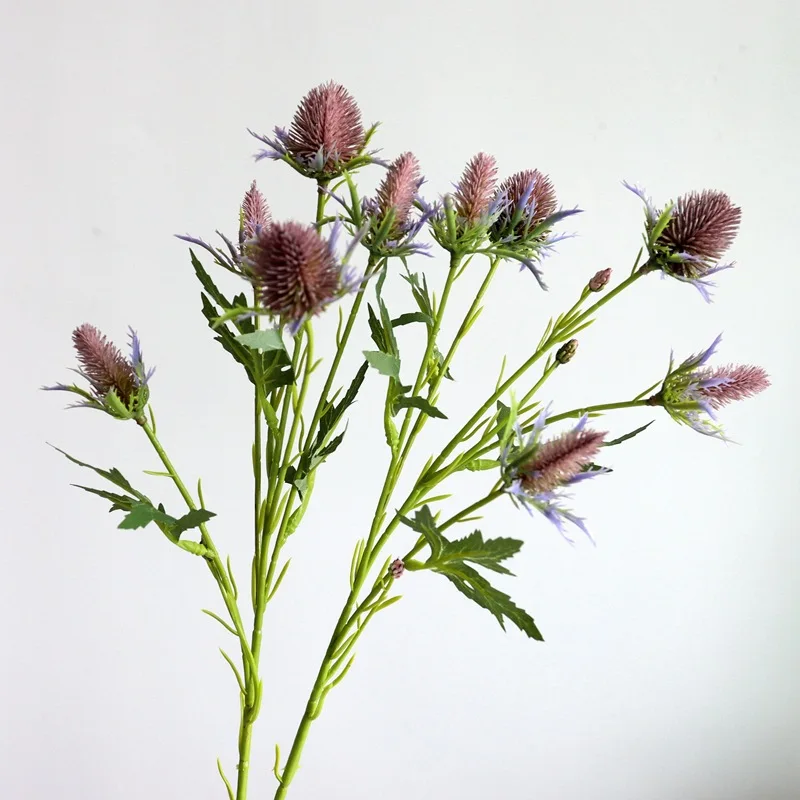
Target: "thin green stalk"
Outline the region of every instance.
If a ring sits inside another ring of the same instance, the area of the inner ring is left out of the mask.
[[[579,418],[585,414],[599,412],[629,408],[644,407],[652,407],[653,403],[647,400],[633,400],[620,402],[594,405],[572,410],[558,414],[548,418],[548,424],[571,418]]]

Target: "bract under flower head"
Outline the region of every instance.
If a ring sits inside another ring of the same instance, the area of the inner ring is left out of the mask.
[[[709,278],[713,274],[731,268],[733,264],[720,264],[719,261],[732,243],[737,233],[741,217],[741,209],[733,204],[729,197],[723,192],[707,190],[688,193],[662,210],[658,210],[642,188],[623,182],[626,187],[642,199],[646,208],[645,239],[649,256],[649,267],[661,269],[666,274],[695,286],[708,303],[711,299],[710,289],[715,285]]]

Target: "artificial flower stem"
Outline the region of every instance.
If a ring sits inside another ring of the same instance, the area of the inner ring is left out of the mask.
[[[554,423],[565,419],[576,418],[581,418],[584,414],[599,413],[614,410],[630,408],[645,407],[652,407],[653,403],[648,400],[632,400],[613,403],[594,405],[576,409],[552,416],[547,419],[548,424]]]

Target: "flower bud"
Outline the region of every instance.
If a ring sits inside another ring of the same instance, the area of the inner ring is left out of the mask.
[[[559,348],[556,355],[556,361],[562,365],[567,363],[572,359],[576,352],[579,344],[577,339],[571,339]]]
[[[405,565],[402,559],[395,559],[391,564],[389,568],[390,574],[395,579],[399,579],[403,574],[405,570]]]
[[[609,282],[612,272],[611,268],[607,268],[597,272],[590,280],[588,284],[588,287],[591,292],[601,292]]]

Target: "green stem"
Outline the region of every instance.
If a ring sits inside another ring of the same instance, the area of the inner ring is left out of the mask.
[[[547,419],[548,424],[554,423],[565,419],[582,417],[584,414],[630,408],[643,407],[652,407],[653,403],[648,400],[634,400],[614,403],[601,404],[575,409],[552,416]]]

